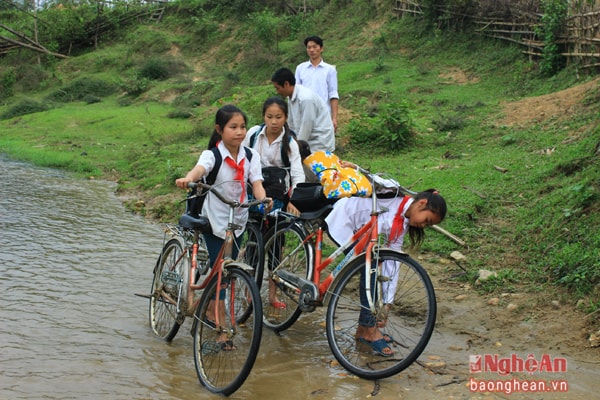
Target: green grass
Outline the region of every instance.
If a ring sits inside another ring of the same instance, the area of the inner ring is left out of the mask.
[[[372,170],[388,174],[416,191],[436,187],[448,201],[449,213],[442,226],[470,244],[468,249],[461,248],[443,236],[430,231],[422,250],[445,258],[454,249],[467,254],[468,279],[473,279],[479,267],[499,271],[499,277],[482,289],[490,291],[532,290],[555,285],[567,287],[575,298],[585,298],[587,310],[600,308],[600,252],[600,238],[594,233],[600,225],[598,126],[600,91],[590,91],[576,115],[519,126],[502,125],[503,103],[564,89],[583,82],[574,69],[566,69],[550,79],[541,77],[519,49],[473,35],[430,32],[410,19],[390,19],[387,10],[365,9],[365,2],[350,2],[339,10],[326,9],[305,20],[292,20],[295,30],[287,30],[278,43],[278,54],[265,54],[265,44],[252,41],[252,26],[243,20],[216,22],[209,14],[198,18],[213,23],[207,26],[170,14],[162,25],[140,25],[121,36],[136,39],[103,44],[100,49],[49,64],[36,90],[20,91],[0,104],[0,116],[24,98],[41,102],[52,92],[82,78],[103,80],[118,87],[117,93],[90,104],[81,101],[51,106],[48,110],[0,121],[0,151],[35,164],[73,171],[78,177],[111,179],[119,183],[118,191],[129,193],[129,206],[145,199],[148,208],[134,210],[160,220],[173,220],[180,211],[181,194],[173,185],[174,179],[184,175],[195,163],[213,128],[215,110],[224,103],[235,103],[248,113],[251,125],[260,123],[262,102],[274,93],[269,77],[280,65],[292,68],[306,58],[300,40],[317,25],[325,41],[324,60],[338,66],[341,108],[352,112],[357,121],[388,104],[406,103],[414,136],[409,145],[396,151],[348,145],[348,123],[339,128],[340,155]],[[157,69],[171,66],[165,79],[142,79],[139,73],[149,66]],[[467,81],[458,83],[448,77],[460,73]],[[202,39],[206,28],[211,40]],[[554,148],[550,155],[541,152]]]

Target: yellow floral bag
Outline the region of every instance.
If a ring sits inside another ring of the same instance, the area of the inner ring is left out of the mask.
[[[353,196],[359,196],[366,197],[371,195],[372,191],[372,187],[368,178],[358,171],[352,168],[343,168],[338,157],[330,152],[318,151],[313,153],[303,161],[304,165],[312,171],[319,179],[323,187],[323,192],[326,198],[333,199]]]

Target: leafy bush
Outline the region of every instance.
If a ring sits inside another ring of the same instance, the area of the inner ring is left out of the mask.
[[[85,78],[81,78],[60,89],[56,90],[47,97],[47,100],[65,103],[76,101],[84,101],[89,98],[101,98],[109,96],[116,92],[116,85],[97,79]]]
[[[179,109],[170,112],[167,114],[167,118],[174,119],[189,119],[195,116],[193,112],[190,110],[185,110]]]
[[[443,132],[447,132],[455,130],[459,130],[463,128],[465,124],[465,120],[464,117],[458,114],[453,114],[449,115],[441,115],[436,118],[432,120],[432,124],[435,126],[438,131]]]
[[[172,76],[174,72],[179,69],[173,64],[175,63],[158,58],[152,58],[144,63],[139,72],[139,76],[142,78],[146,78],[150,80],[164,80]]]
[[[538,35],[541,36],[545,44],[543,51],[542,59],[540,62],[540,71],[547,75],[551,75],[564,66],[564,57],[560,55],[561,49],[557,43],[561,33],[563,32],[568,12],[568,2],[561,0],[542,0],[542,6],[544,13],[542,14],[540,27],[536,29]]]
[[[13,96],[13,87],[16,81],[16,73],[14,68],[9,68],[4,71],[0,77],[0,98],[5,98]]]
[[[379,109],[370,115],[366,115],[355,119],[349,122],[347,130],[350,136],[350,144],[355,145],[366,145],[370,148],[375,147],[396,150],[404,148],[408,145],[413,134],[412,130],[413,124],[407,103],[392,103],[392,104],[379,105]]]
[[[121,88],[126,92],[128,96],[135,97],[140,95],[148,90],[150,84],[150,80],[148,78],[138,77],[137,76],[130,79],[126,79],[121,85]]]
[[[9,119],[20,116],[48,110],[49,107],[39,102],[30,99],[26,99],[21,101],[15,105],[11,107],[4,113],[0,117],[1,120]]]

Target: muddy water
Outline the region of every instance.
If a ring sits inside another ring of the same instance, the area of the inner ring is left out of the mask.
[[[111,183],[74,180],[56,171],[36,168],[0,158],[0,330],[0,399],[218,399],[200,386],[195,373],[188,320],[171,345],[160,341],[149,330],[147,318],[147,300],[133,294],[148,292],[151,282],[151,271],[162,243],[161,227],[127,213],[113,194],[114,187]],[[549,399],[593,397],[599,376],[597,362],[579,363],[577,359],[569,358],[569,371],[558,376],[569,380],[570,392],[559,394],[539,393],[531,394],[493,395],[470,392],[466,384],[469,377],[469,355],[499,352],[491,340],[477,347],[477,336],[465,335],[464,330],[477,331],[478,324],[468,318],[475,313],[444,306],[436,332],[420,360],[422,365],[414,365],[397,376],[375,383],[350,376],[334,362],[326,342],[322,310],[306,315],[281,337],[265,329],[258,359],[248,381],[231,399],[357,399],[361,398],[398,399],[544,398]],[[563,352],[530,346],[525,349],[538,355],[548,352],[558,357]],[[516,346],[524,339],[517,337],[512,348],[504,336],[505,349],[525,350]],[[444,287],[439,292],[444,303],[450,304],[450,298],[444,299]]]
[[[195,373],[188,321],[171,345],[160,341],[149,331],[147,317],[147,300],[133,294],[149,292],[151,271],[162,244],[161,227],[127,213],[113,193],[115,185],[105,182],[74,180],[59,172],[37,168],[0,158],[0,358],[0,399],[204,399],[215,398],[201,387]],[[309,318],[288,336],[278,337],[266,332],[257,364],[246,384],[232,398],[246,399],[279,397],[285,394],[287,398],[323,397],[343,399],[366,385],[355,380],[334,379],[337,372],[329,370],[327,364],[331,359],[322,327],[317,324],[324,319],[316,314],[312,325]]]

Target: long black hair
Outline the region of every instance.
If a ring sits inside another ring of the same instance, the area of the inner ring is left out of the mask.
[[[284,114],[286,118],[286,121],[284,125],[284,135],[282,139],[282,149],[285,154],[290,154],[291,150],[289,143],[291,139],[295,139],[294,135],[292,135],[287,121],[288,115],[288,103],[280,97],[276,96],[267,99],[263,104],[262,114],[264,119],[267,108],[274,104],[278,106]]]
[[[414,201],[416,202],[423,199],[427,200],[425,209],[431,211],[440,217],[440,222],[445,218],[447,211],[447,207],[446,202],[436,189],[429,189],[418,193],[414,197]],[[410,240],[411,247],[418,248],[423,242],[425,235],[424,228],[409,226],[408,232]]]
[[[242,110],[232,104],[228,104],[223,106],[216,112],[215,121],[215,125],[218,125],[222,131],[227,123],[237,114],[242,115],[246,124],[247,124],[247,116]],[[208,144],[208,148],[209,150],[217,146],[217,144],[222,138],[215,127]]]

